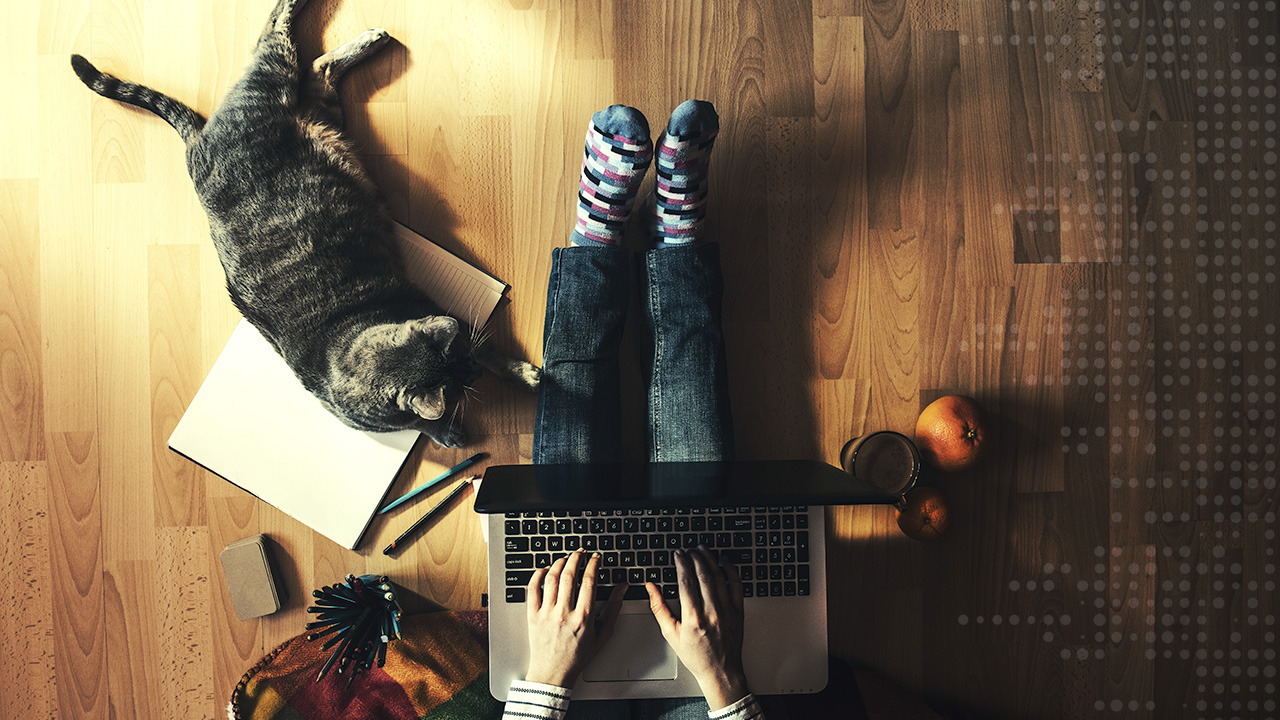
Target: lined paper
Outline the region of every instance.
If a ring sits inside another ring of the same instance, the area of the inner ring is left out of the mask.
[[[363,432],[344,425],[304,388],[282,358],[252,325],[242,319],[169,439],[168,447],[274,506],[342,546],[355,550],[420,434],[412,430],[390,433]],[[476,327],[486,323],[508,286],[398,223],[395,229],[409,279],[449,314]]]

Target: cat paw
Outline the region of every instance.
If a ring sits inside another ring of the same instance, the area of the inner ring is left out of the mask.
[[[517,361],[512,369],[512,377],[517,384],[531,392],[537,391],[541,383],[542,375],[542,370],[528,362],[521,361]]]
[[[461,427],[456,426],[452,427],[436,427],[420,430],[425,434],[433,441],[442,447],[447,448],[458,448],[463,447],[466,443],[466,433]]]

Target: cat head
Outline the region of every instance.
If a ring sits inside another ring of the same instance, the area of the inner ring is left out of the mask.
[[[461,334],[458,321],[448,316],[430,316],[397,324],[378,324],[362,330],[336,365],[330,388],[332,403],[355,424],[381,430],[413,427],[421,421],[449,421],[451,409],[480,374],[480,367],[470,356],[470,342]]]

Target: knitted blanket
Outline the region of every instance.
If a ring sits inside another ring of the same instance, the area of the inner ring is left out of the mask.
[[[319,682],[314,682],[329,653],[320,651],[323,641],[306,641],[305,633],[283,643],[247,672],[235,689],[227,710],[231,720],[474,720],[502,717],[502,705],[488,693],[487,612],[437,612],[406,616],[401,621],[402,638],[389,644],[385,665],[357,675],[348,689],[347,676],[331,671]]]

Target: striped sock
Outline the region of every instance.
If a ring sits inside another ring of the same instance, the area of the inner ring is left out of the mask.
[[[708,168],[710,156],[718,130],[718,116],[712,104],[706,101],[688,100],[676,108],[657,146],[657,180],[654,192],[648,203],[649,234],[657,247],[687,244],[703,240],[708,188]]]
[[[594,114],[586,135],[584,154],[579,190],[576,223],[570,241],[575,245],[601,244],[615,246],[620,243],[640,185],[651,160],[653,150],[647,121],[637,109],[615,104]]]

